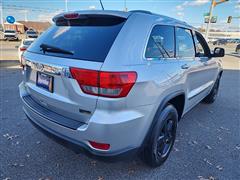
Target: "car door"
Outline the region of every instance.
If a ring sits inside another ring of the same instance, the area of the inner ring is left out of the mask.
[[[211,63],[207,61],[209,60],[207,56],[197,57],[199,56],[196,52],[196,48],[194,38],[195,33],[192,30],[180,27],[176,27],[176,56],[179,60],[180,66],[182,70],[181,74],[184,78],[185,87],[186,95],[186,111],[194,106],[204,98],[207,94],[212,84],[213,84],[212,77],[210,76],[208,71],[209,69],[208,65]]]
[[[200,62],[198,63],[202,64],[201,69],[202,73],[201,76],[203,83],[202,89],[203,91],[202,96],[203,94],[203,98],[208,94],[212,87],[217,77],[218,73],[218,65],[215,59],[211,57],[211,52],[209,47],[206,41],[202,35],[198,32],[193,31],[193,35],[195,46],[195,52],[196,50],[195,57],[195,61]]]

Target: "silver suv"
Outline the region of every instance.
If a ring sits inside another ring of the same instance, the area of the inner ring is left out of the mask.
[[[144,11],[132,11],[128,12],[112,11],[80,11],[76,12],[59,14],[53,18],[54,25],[39,37],[27,50],[23,55],[24,71],[24,80],[19,86],[21,96],[24,106],[24,112],[32,123],[49,135],[71,147],[77,148],[97,157],[117,157],[128,154],[140,153],[145,161],[152,166],[159,166],[166,160],[173,146],[176,134],[177,124],[183,115],[201,101],[212,103],[216,97],[222,72],[221,63],[216,57],[224,57],[224,49],[218,48],[211,52],[203,36],[194,28],[178,20]]]

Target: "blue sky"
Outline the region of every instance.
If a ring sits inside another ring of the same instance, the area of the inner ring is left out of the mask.
[[[128,10],[140,9],[147,10],[179,19],[183,20],[193,25],[198,26],[203,23],[203,14],[209,11],[210,0],[187,0],[189,1],[181,0],[126,0],[126,3]],[[27,20],[49,20],[53,16],[61,11],[65,9],[65,5],[64,0],[1,0],[3,3],[3,16],[12,15],[18,20],[24,20],[25,16],[25,9],[27,12]],[[240,16],[240,0],[232,0],[219,5],[214,8],[213,14],[218,16],[218,24],[226,24],[227,16]],[[68,10],[80,10],[87,9],[91,8],[100,9],[99,1],[95,0],[68,0]],[[124,10],[124,0],[102,0],[105,9]],[[240,20],[234,19],[232,25],[239,26]]]

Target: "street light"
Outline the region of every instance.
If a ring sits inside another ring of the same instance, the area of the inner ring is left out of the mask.
[[[211,21],[212,17],[212,12],[214,7],[225,2],[230,1],[228,0],[220,0],[217,2],[216,0],[212,0],[211,3],[210,9],[209,12],[209,20],[207,24],[205,38],[206,36],[207,41],[208,40],[208,36],[210,28]]]

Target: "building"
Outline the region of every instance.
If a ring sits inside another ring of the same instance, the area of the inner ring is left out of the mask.
[[[23,24],[26,29],[26,30],[31,28],[35,30],[40,33],[44,31],[50,27],[51,25],[51,23],[49,22],[45,22],[29,21],[19,21],[17,22]]]
[[[35,30],[40,33],[44,31],[51,26],[51,23],[47,22],[43,22],[29,21],[19,21],[17,22],[13,23],[15,24],[10,24],[6,22],[4,24],[4,30],[8,29],[9,30],[15,30],[22,34],[25,33],[26,30],[30,29],[30,28]]]
[[[24,33],[25,32],[25,28],[23,24],[16,22],[13,24],[12,24],[5,22],[4,25],[4,30],[14,30],[20,33]]]

